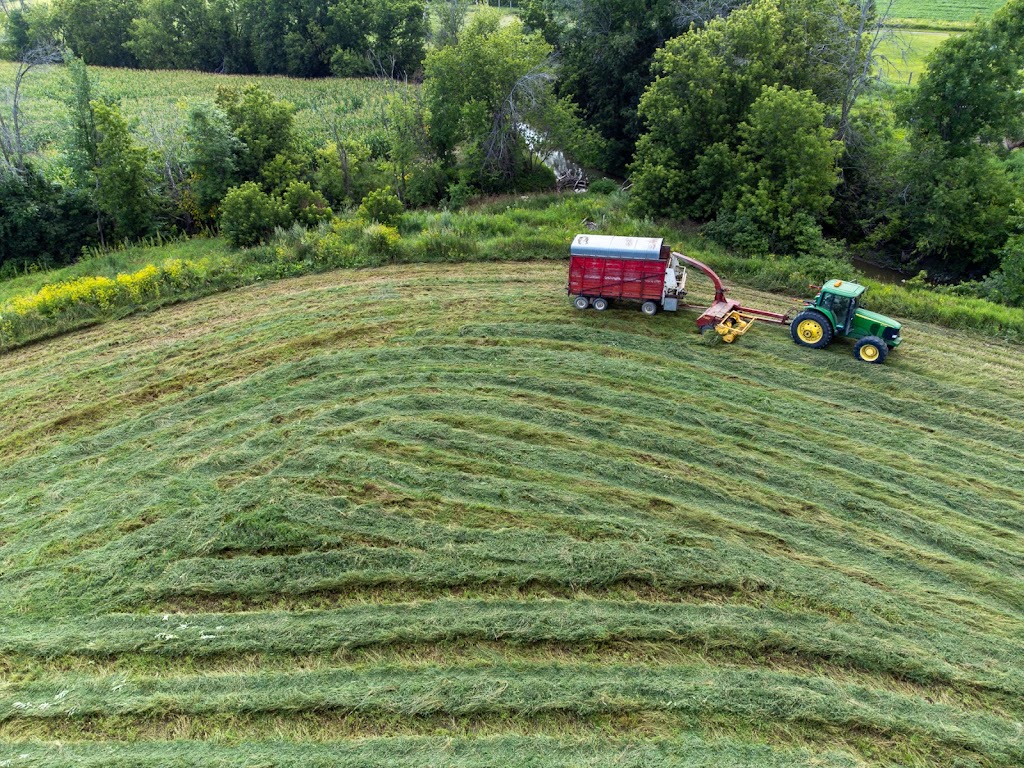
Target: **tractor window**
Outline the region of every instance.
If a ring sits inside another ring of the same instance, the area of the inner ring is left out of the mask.
[[[831,310],[836,321],[836,325],[844,331],[848,329],[848,320],[851,313],[852,303],[851,298],[829,293],[822,296],[820,306],[827,309]]]

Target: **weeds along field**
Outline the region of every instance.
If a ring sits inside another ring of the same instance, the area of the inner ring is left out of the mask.
[[[308,80],[275,76],[222,75],[189,71],[156,71],[95,67],[89,66],[95,98],[108,98],[121,104],[126,116],[136,122],[139,135],[154,147],[163,148],[169,142],[178,141],[191,106],[213,103],[217,88],[255,83],[296,106],[295,126],[298,132],[320,142],[330,139],[335,126],[343,135],[362,133],[379,125],[380,112],[389,91],[398,86],[374,79],[337,79]],[[60,140],[67,130],[71,85],[63,66],[51,66],[32,70],[25,78],[22,88],[22,121],[29,138],[39,147]],[[5,86],[13,86],[17,64],[0,60],[0,94]]]
[[[0,759],[19,766],[807,766],[1020,766],[1024,760],[1024,395],[1018,347],[915,322],[885,367],[857,363],[843,343],[818,352],[797,348],[784,329],[760,325],[735,345],[706,346],[695,332],[692,312],[646,318],[633,308],[576,312],[565,295],[563,263],[477,263],[338,271],[244,288],[30,345],[3,355],[0,376]],[[737,288],[744,303],[785,310],[786,299]]]

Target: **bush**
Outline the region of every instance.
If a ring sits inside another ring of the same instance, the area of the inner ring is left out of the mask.
[[[556,183],[556,178],[552,169],[542,164],[530,165],[515,178],[514,191],[521,193],[540,192],[554,190]]]
[[[254,182],[248,182],[229,190],[221,204],[220,221],[221,230],[233,247],[248,247],[256,245],[266,240],[276,227],[286,224],[288,216],[284,205],[278,200],[269,196]]]
[[[451,210],[459,210],[481,193],[465,181],[460,181],[450,185],[447,189],[446,197],[443,203],[445,207]]]
[[[379,223],[372,223],[364,229],[364,241],[369,253],[390,261],[396,255],[400,236],[399,232],[393,227]]]
[[[410,207],[423,207],[437,204],[444,195],[449,176],[439,160],[417,163],[413,168],[406,182],[406,200]]]
[[[612,194],[620,189],[619,185],[611,179],[605,178],[600,178],[589,184],[587,191],[596,194],[601,194],[605,195]]]
[[[449,230],[428,230],[420,236],[415,245],[411,258],[417,261],[421,260],[430,262],[439,261],[453,262],[478,260],[479,256],[479,249],[477,241],[474,237]]]
[[[370,192],[365,196],[358,210],[359,216],[365,220],[374,222],[391,227],[395,225],[398,219],[404,210],[404,206],[390,186]]]
[[[291,219],[295,222],[307,227],[312,227],[331,218],[333,212],[323,195],[304,182],[293,181],[287,186],[283,201]]]

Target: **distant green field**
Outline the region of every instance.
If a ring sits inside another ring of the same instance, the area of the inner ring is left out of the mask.
[[[378,125],[386,95],[395,85],[388,81],[369,79],[336,79],[306,80],[282,77],[235,76],[181,71],[153,71],[90,67],[96,95],[119,101],[126,115],[138,121],[138,133],[156,147],[176,138],[187,115],[186,105],[212,103],[218,86],[240,86],[253,81],[296,106],[296,127],[302,133],[320,140],[328,138],[335,123],[343,133],[364,133]],[[23,110],[26,132],[43,147],[61,136],[67,120],[68,79],[63,67],[56,66],[32,71],[24,82]],[[0,89],[14,81],[15,64],[0,61]]]
[[[960,22],[971,21],[977,16],[987,18],[1005,4],[1006,0],[895,0],[889,15],[891,18],[906,19],[918,19],[932,21],[949,21]]]
[[[946,39],[953,33],[948,32],[911,29],[894,29],[891,38],[883,42],[879,50],[883,58],[881,70],[886,79],[895,83],[914,84],[919,76],[927,69],[927,57]]]
[[[695,331],[693,312],[644,318],[633,306],[578,313],[565,295],[566,264],[386,265],[249,287],[24,347],[0,356],[0,762],[13,766],[186,766],[550,768],[1006,767],[1024,765],[1024,484],[1024,365],[1018,347],[919,323],[908,323],[905,342],[881,368],[855,362],[846,343],[820,352],[797,348],[785,329],[759,326],[735,345],[708,346]],[[788,299],[736,287],[744,304],[782,310]],[[710,301],[707,282],[693,279],[694,299]]]

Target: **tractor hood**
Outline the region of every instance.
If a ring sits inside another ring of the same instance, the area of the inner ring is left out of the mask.
[[[882,326],[893,329],[897,332],[901,330],[901,323],[893,319],[875,312],[862,308],[857,308],[856,312],[856,316],[873,324],[876,323]]]

